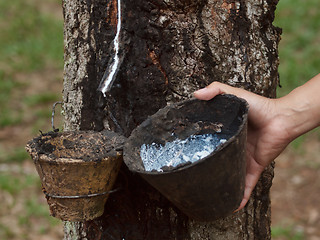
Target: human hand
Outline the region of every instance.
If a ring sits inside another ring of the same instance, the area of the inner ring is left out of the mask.
[[[282,115],[279,112],[278,102],[274,99],[266,98],[242,89],[232,87],[218,82],[214,82],[205,88],[199,90],[194,93],[195,97],[201,100],[209,100],[219,94],[227,93],[228,94],[232,94],[245,99],[249,104],[248,124],[247,145],[247,160],[244,197],[238,209],[239,210],[245,206],[262,172],[285,148],[292,139],[288,130],[284,124],[285,122]]]

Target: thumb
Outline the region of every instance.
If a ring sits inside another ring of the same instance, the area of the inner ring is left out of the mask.
[[[250,107],[250,108],[259,109],[266,103],[266,98],[258,95],[256,94],[240,88],[233,87],[229,85],[218,82],[214,82],[212,83],[206,87],[201,89],[194,92],[194,97],[200,100],[209,100],[213,98],[217,95],[225,93],[228,94],[232,94],[236,96],[244,99],[249,103]]]
[[[195,91],[194,93],[194,97],[201,100],[209,100],[218,95],[226,92],[219,86],[221,84],[217,82],[213,82],[215,83],[212,83],[208,86],[199,90]]]

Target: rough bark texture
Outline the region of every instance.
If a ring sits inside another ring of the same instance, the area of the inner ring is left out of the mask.
[[[65,23],[65,63],[64,94],[65,130],[81,130],[109,128],[128,137],[132,130],[148,116],[170,103],[191,97],[193,91],[214,81],[224,82],[234,86],[241,87],[265,96],[275,97],[275,90],[278,83],[278,56],[277,49],[281,31],[272,25],[275,10],[278,0],[146,0],[130,0],[122,1],[121,53],[123,59],[110,93],[104,98],[96,90],[108,64],[113,57],[112,42],[116,32],[117,16],[117,0],[94,0],[71,1],[63,0]],[[272,184],[273,170],[272,165],[264,172],[246,208],[242,211],[227,218],[208,223],[196,222],[188,218],[139,177],[130,173],[122,165],[122,173],[118,178],[118,183],[122,190],[109,196],[104,215],[97,220],[83,223],[65,223],[65,239],[164,239],[168,240],[173,239],[270,239],[270,205],[269,190]]]

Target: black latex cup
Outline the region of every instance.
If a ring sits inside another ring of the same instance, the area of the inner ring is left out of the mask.
[[[245,154],[247,127],[248,104],[244,100],[231,95],[220,95],[209,101],[202,101],[194,99],[173,104],[162,109],[147,119],[133,131],[124,148],[124,161],[130,170],[138,173],[150,184],[159,191],[179,209],[191,218],[200,221],[212,221],[228,215],[237,209],[243,197],[245,182],[245,169],[246,161]],[[172,141],[176,138],[185,139],[189,136],[217,132],[227,140],[208,156],[194,163],[186,164],[159,172],[154,171],[146,172],[140,156],[140,149],[143,144],[149,145],[153,143],[164,145],[168,141]]]

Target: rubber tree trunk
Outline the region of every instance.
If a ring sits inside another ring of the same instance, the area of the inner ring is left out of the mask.
[[[64,103],[65,119],[65,130],[101,130],[107,127],[128,137],[132,130],[148,116],[170,103],[191,97],[193,91],[214,81],[218,81],[246,89],[265,96],[274,97],[278,83],[278,45],[281,31],[272,25],[277,0],[122,0],[120,10],[117,0],[63,0],[65,27],[64,31],[65,43]],[[65,222],[65,239],[124,239],[128,240],[179,239],[203,240],[208,239],[270,239],[270,205],[269,190],[272,184],[273,166],[268,167],[263,174],[245,209],[224,219],[207,223],[194,221],[188,218],[138,176],[130,174],[124,165],[117,181],[122,190],[111,194],[106,204],[104,216],[93,221],[82,223]],[[119,38],[119,63],[112,88],[105,98],[97,90],[104,73],[114,62],[116,52],[113,41],[117,33],[118,17],[121,12],[121,26]]]

